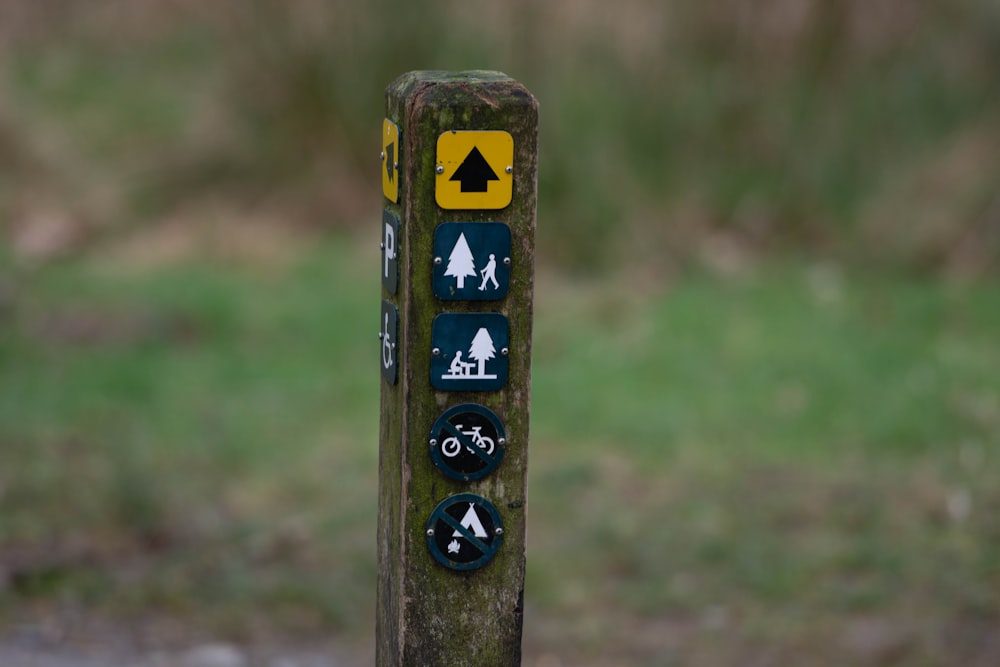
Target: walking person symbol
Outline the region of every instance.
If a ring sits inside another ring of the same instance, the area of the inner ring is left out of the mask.
[[[488,282],[492,282],[494,290],[499,289],[500,286],[495,274],[496,270],[496,255],[490,252],[489,259],[485,267],[481,272],[482,278],[482,282],[478,289],[480,291],[485,291]]]

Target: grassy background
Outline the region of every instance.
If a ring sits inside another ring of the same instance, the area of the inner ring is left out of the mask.
[[[542,111],[539,243],[533,395],[525,662],[531,665],[995,665],[1000,658],[1000,449],[1000,350],[998,182],[1000,19],[992,2],[695,2],[455,3],[188,2],[62,1],[0,4],[0,619],[5,635],[32,624],[65,639],[93,639],[95,617],[138,632],[151,645],[222,636],[245,641],[331,641],[369,656],[374,614],[378,375],[375,370],[377,141],[385,84],[409,69],[491,67],[513,74],[540,98]]]
[[[638,289],[630,279],[583,282],[543,271],[538,288],[531,457],[526,650],[527,664],[742,664],[749,659],[791,664],[988,664],[996,658],[1000,541],[997,435],[1000,431],[1000,325],[995,282],[960,287],[779,262],[754,269],[735,280],[698,272],[669,285]],[[56,616],[70,637],[87,633],[86,623],[64,620],[68,610],[88,609],[120,620],[151,615],[198,621],[186,631],[242,639],[325,636],[362,649],[372,637],[377,470],[377,376],[373,368],[371,295],[378,293],[374,245],[337,237],[286,262],[269,264],[206,256],[154,269],[135,269],[101,256],[61,264],[9,285],[8,322],[1,348],[0,417],[3,558],[7,583],[0,596],[8,623]]]

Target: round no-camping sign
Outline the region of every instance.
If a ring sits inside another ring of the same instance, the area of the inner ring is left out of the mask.
[[[441,564],[450,569],[464,571],[480,568],[494,557],[502,542],[503,530],[499,514],[494,506],[487,500],[474,494],[459,494],[443,500],[433,511],[426,525],[426,536],[428,548],[432,556]]]

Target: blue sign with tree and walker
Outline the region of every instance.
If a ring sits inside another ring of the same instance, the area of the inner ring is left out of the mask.
[[[441,300],[487,301],[503,299],[508,294],[511,269],[511,229],[503,222],[445,222],[436,227],[433,238],[434,266],[432,281],[434,295]]]

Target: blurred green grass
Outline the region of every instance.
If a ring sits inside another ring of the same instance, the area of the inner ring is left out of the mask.
[[[237,606],[246,594],[279,610],[282,598],[306,598],[315,612],[354,615],[350,605],[370,605],[367,588],[358,591],[358,571],[373,577],[368,531],[377,483],[377,445],[373,422],[355,416],[377,402],[377,385],[354,350],[362,344],[367,302],[364,292],[340,291],[334,299],[317,298],[332,292],[330,278],[349,279],[349,272],[330,273],[324,262],[349,263],[347,251],[333,247],[328,254],[305,262],[289,276],[261,276],[252,270],[218,271],[207,265],[183,266],[136,278],[99,264],[52,268],[16,290],[14,329],[5,335],[0,426],[5,452],[3,542],[14,558],[13,590],[34,594],[33,575],[51,570],[73,576],[91,569],[118,604],[199,607],[207,601]],[[312,535],[342,529],[334,544],[347,548],[333,563],[354,552],[350,567],[321,574],[335,589],[342,608],[314,595],[306,573],[322,567]],[[152,570],[142,568],[148,554]]]
[[[897,664],[985,664],[1000,582],[1000,496],[997,485],[1000,420],[1000,316],[994,306],[997,285],[931,282],[804,263],[776,263],[749,269],[737,279],[704,273],[646,286],[637,279],[583,282],[547,271],[539,275],[533,379],[526,639],[528,661],[556,655],[570,664],[734,664],[741,655],[771,655],[793,664],[882,664],[884,649],[902,656]],[[374,610],[378,381],[374,317],[378,291],[375,244],[341,235],[289,262],[267,265],[197,259],[140,270],[90,257],[25,272],[8,284],[0,382],[0,544],[8,580],[0,595],[6,620],[80,604],[116,618],[141,612],[199,619],[199,625],[238,639],[266,627],[291,635],[333,634],[347,644],[369,641]],[[850,639],[874,623],[875,649]],[[965,624],[965,643],[949,643],[956,626]]]
[[[832,266],[774,264],[722,281],[698,273],[683,280],[683,290],[668,286],[650,293],[624,279],[581,289],[565,286],[561,303],[549,296],[551,308],[562,312],[559,330],[539,332],[539,349],[555,355],[553,373],[536,381],[536,396],[550,396],[572,419],[574,437],[586,437],[593,419],[608,426],[608,430],[630,440],[729,441],[746,438],[781,453],[804,457],[829,455],[845,448],[872,454],[904,449],[913,452],[937,446],[968,427],[967,390],[953,386],[949,378],[960,374],[980,386],[996,388],[990,376],[1000,361],[986,332],[1000,324],[993,294],[987,289],[859,272],[847,274]],[[580,386],[601,387],[601,392],[577,392]],[[578,350],[563,360],[561,349]],[[810,446],[821,439],[827,446]]]

